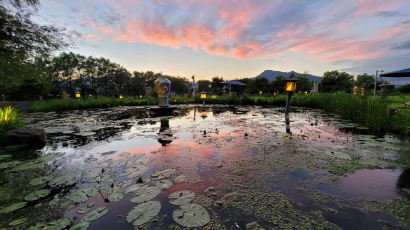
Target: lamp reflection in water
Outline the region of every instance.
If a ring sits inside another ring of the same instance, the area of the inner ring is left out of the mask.
[[[207,116],[207,111],[201,111],[201,118],[205,119]]]
[[[290,125],[289,114],[285,114],[285,119],[286,129],[286,133],[292,135],[292,133],[290,129]]]
[[[161,143],[162,146],[165,146],[169,144],[173,141],[173,136],[172,131],[170,128],[169,122],[169,118],[162,118],[160,121],[161,124],[158,136],[158,142]]]

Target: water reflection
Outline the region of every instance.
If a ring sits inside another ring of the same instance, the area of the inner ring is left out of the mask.
[[[407,168],[403,170],[399,177],[397,181],[397,186],[400,190],[405,189],[409,189],[410,187],[410,168]]]
[[[161,124],[158,136],[158,142],[161,143],[162,146],[165,146],[173,142],[173,136],[172,131],[170,128],[169,122],[169,118],[162,118],[160,121]]]
[[[285,114],[285,119],[286,129],[286,133],[290,134],[291,136],[292,134],[292,133],[290,129],[290,124],[289,115],[287,114]]]

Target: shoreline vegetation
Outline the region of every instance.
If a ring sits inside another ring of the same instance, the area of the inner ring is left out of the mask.
[[[387,132],[391,132],[408,137],[410,133],[410,108],[398,107],[394,97],[381,97],[379,96],[374,100],[372,96],[362,97],[340,92],[336,93],[326,93],[306,95],[302,94],[295,94],[292,98],[291,104],[292,106],[322,109],[340,116],[342,118],[359,124],[367,128],[375,134],[381,134]],[[31,102],[31,112],[45,112],[73,110],[97,108],[106,108],[120,106],[135,106],[154,105],[158,104],[158,99],[153,97],[147,97],[136,99],[133,97],[125,97],[122,99],[110,97],[91,97],[93,98],[71,99],[55,99]],[[280,95],[275,97],[263,96],[245,96],[209,96],[206,100],[206,104],[252,105],[271,106],[285,106],[286,102],[286,95]],[[169,100],[171,104],[198,104],[203,103],[198,94],[195,98],[188,96],[171,96]]]
[[[13,107],[9,106],[2,108],[0,106],[0,135],[7,132],[9,130],[20,128],[24,127],[25,125],[24,121],[23,116],[18,110]]]

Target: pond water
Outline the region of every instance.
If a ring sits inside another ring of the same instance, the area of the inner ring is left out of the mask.
[[[205,106],[207,107],[183,106],[167,111],[146,107],[122,107],[58,113],[32,113],[27,115],[29,127],[46,129],[48,139],[45,147],[38,150],[25,150],[18,146],[12,146],[0,149],[0,227],[15,229],[131,229],[182,229],[189,227],[208,229],[379,229],[410,228],[409,173],[401,163],[410,157],[410,143],[390,135],[379,137],[373,136],[364,128],[318,110],[295,108],[291,112],[289,126],[285,125],[284,108]]]

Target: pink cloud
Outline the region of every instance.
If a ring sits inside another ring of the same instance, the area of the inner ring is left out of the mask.
[[[381,10],[393,10],[406,4],[406,1],[362,0],[351,0],[346,3],[337,2],[338,6],[336,10],[329,5],[325,5],[321,9],[327,9],[328,13],[324,15],[310,15],[306,16],[290,15],[289,21],[279,17],[271,21],[273,29],[267,30],[257,36],[251,32],[263,30],[264,24],[259,25],[261,19],[275,13],[280,15],[282,8],[275,8],[285,3],[279,1],[249,0],[238,1],[228,0],[177,0],[173,1],[155,0],[147,4],[142,1],[125,0],[123,4],[130,5],[129,9],[115,5],[125,15],[117,25],[102,25],[90,20],[84,20],[83,24],[99,32],[101,36],[120,42],[135,43],[144,43],[175,48],[189,47],[197,51],[202,50],[211,54],[244,59],[270,56],[279,54],[287,50],[304,53],[310,55],[320,57],[325,61],[333,62],[346,59],[355,60],[366,60],[379,57],[391,51],[386,46],[390,40],[406,34],[409,30],[408,26],[380,26],[377,33],[353,31],[361,17],[367,17]],[[298,1],[289,1],[289,4],[299,5]],[[136,6],[139,11],[133,12],[131,5]],[[340,20],[334,20],[334,18],[341,15],[345,16]],[[108,4],[112,0],[105,0]]]

